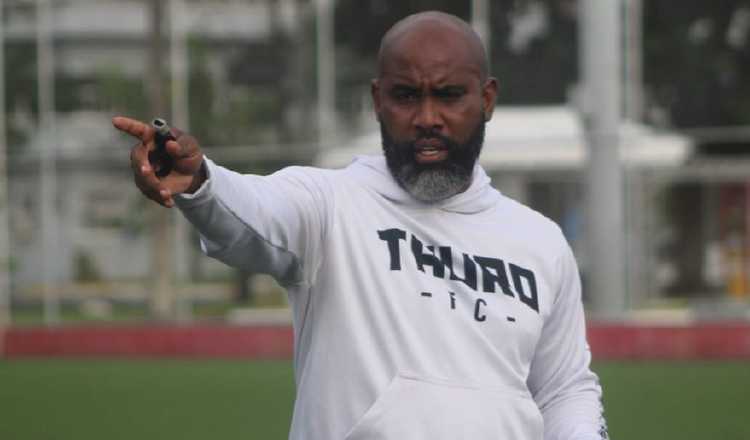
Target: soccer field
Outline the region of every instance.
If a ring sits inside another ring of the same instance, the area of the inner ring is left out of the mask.
[[[156,360],[152,361],[110,360],[30,360],[0,362],[0,439],[16,440],[163,439],[285,439],[287,434],[294,390],[291,365],[287,362],[201,361]],[[650,363],[597,363],[594,368],[600,375],[605,391],[605,402],[611,437],[615,440],[707,440],[750,440],[750,425],[747,414],[750,406],[750,366],[746,363]]]

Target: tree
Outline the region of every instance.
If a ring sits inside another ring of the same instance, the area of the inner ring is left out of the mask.
[[[644,2],[645,40],[645,80],[653,104],[666,109],[675,127],[696,127],[745,124],[750,118],[750,87],[745,80],[750,72],[750,48],[748,44],[748,34],[750,30],[750,4],[743,0],[727,0],[720,2],[707,2],[699,0],[684,0],[676,8],[674,4],[662,2]]]

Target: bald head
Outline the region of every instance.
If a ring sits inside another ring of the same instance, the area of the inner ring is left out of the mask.
[[[375,113],[380,124],[385,158],[392,175],[403,188],[418,200],[430,203],[446,199],[468,189],[472,180],[474,166],[481,150],[485,124],[491,117],[497,92],[497,79],[489,77],[486,56],[480,39],[467,23],[454,16],[438,12],[427,12],[410,16],[395,24],[383,37],[378,58],[378,76],[370,83]]]
[[[485,81],[489,75],[488,63],[486,53],[480,38],[468,23],[453,15],[436,11],[430,11],[411,15],[401,20],[388,30],[382,39],[378,54],[377,67],[378,78],[382,77],[389,60],[395,55],[399,55],[402,50],[402,46],[412,37],[422,37],[451,40],[454,45],[446,46],[446,50],[462,51],[462,54],[454,54],[466,56],[467,61],[475,67],[480,76],[480,81]]]

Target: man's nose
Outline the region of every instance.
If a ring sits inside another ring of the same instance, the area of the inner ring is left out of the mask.
[[[422,100],[417,110],[417,114],[415,115],[414,124],[417,129],[424,132],[437,131],[441,131],[443,127],[443,123],[439,108],[436,104],[433,99],[428,97]]]

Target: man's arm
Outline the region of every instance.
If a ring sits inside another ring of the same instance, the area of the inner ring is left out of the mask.
[[[328,207],[331,202],[327,183],[320,170],[298,167],[287,168],[268,176],[243,175],[217,165],[208,159],[204,159],[207,181],[194,193],[176,195],[175,202],[185,216],[200,232],[202,249],[205,253],[230,265],[252,273],[270,273],[283,285],[293,284],[312,279],[321,260],[321,247],[328,228]]]
[[[169,174],[157,178],[156,172],[162,164],[150,163],[149,152],[154,151],[154,129],[145,123],[124,117],[114,117],[113,126],[138,139],[139,143],[131,149],[131,165],[136,185],[146,197],[166,207],[178,206],[186,217],[199,231],[204,252],[232,266],[251,272],[269,273],[283,284],[293,284],[312,277],[320,260],[320,245],[327,225],[325,212],[331,198],[326,195],[326,182],[320,175],[320,171],[293,167],[266,177],[239,174],[216,165],[205,158],[196,139],[172,128],[175,140],[166,142],[166,151],[173,163]]]
[[[529,388],[543,415],[545,424],[545,440],[602,440],[608,438],[601,400],[601,389],[597,377],[589,368],[591,356],[586,339],[585,318],[582,304],[580,279],[576,262],[568,244],[558,262],[560,284],[553,310],[543,329],[531,367],[528,383]]]

